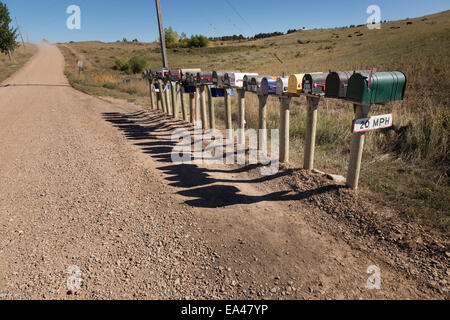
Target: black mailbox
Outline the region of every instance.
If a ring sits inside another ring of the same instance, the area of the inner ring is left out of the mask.
[[[245,75],[243,79],[243,88],[245,91],[249,91],[250,79],[251,78],[247,75]]]
[[[315,74],[305,74],[303,81],[302,88],[303,86],[303,93],[307,94],[318,95],[324,95],[325,93],[326,85],[326,81],[328,74],[329,73],[319,73]]]
[[[196,80],[197,84],[205,84],[209,85],[213,84],[212,79],[212,72],[198,72],[196,76]]]
[[[348,82],[351,76],[355,73],[368,73],[371,71],[342,71],[340,72],[330,72],[326,79],[326,83],[325,96],[331,98],[345,98],[347,95]]]

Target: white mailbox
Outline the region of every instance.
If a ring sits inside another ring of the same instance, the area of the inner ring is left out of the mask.
[[[288,90],[289,80],[289,76],[286,76],[282,77],[278,77],[276,84],[276,93],[278,96],[282,96],[287,94]]]
[[[213,71],[212,76],[212,83],[218,87],[222,87],[223,85],[224,75],[227,73],[240,72],[239,70],[236,70],[232,71]]]
[[[244,75],[245,76],[249,77],[258,76],[258,74],[256,73],[246,73],[232,72],[230,73],[225,73],[223,82],[223,86],[226,87],[239,88],[243,88]]]

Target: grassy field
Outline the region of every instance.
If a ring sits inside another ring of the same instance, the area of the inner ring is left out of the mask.
[[[372,191],[374,197],[390,203],[406,216],[417,218],[447,231],[450,227],[449,206],[450,140],[450,78],[447,73],[450,67],[450,10],[442,13],[420,18],[385,23],[380,30],[370,30],[366,27],[344,28],[300,31],[287,35],[253,41],[238,42],[198,49],[168,49],[169,64],[173,67],[199,67],[205,70],[236,69],[274,75],[334,70],[347,70],[368,69],[375,65],[379,71],[402,71],[409,77],[405,100],[373,107],[371,114],[393,113],[395,125],[391,128],[367,134],[361,176],[361,187]],[[129,75],[113,69],[117,58],[126,60],[134,56],[144,57],[148,62],[148,67],[160,67],[161,55],[157,43],[117,43],[83,42],[59,45],[66,58],[66,74],[74,87],[91,94],[111,96],[128,100],[148,107],[148,84],[140,79],[140,75]],[[320,170],[345,175],[347,169],[353,112],[352,106],[344,101],[324,99],[320,102],[317,135],[316,166]],[[305,130],[305,98],[297,98],[291,104],[291,139],[292,165],[299,167],[301,163]],[[257,128],[257,97],[247,93],[247,115],[248,127]],[[277,128],[279,124],[279,101],[271,96],[268,103],[268,123],[271,128]],[[219,120],[224,118],[223,102],[217,100],[216,116]],[[80,76],[77,72],[76,63],[78,59],[85,61],[86,69]],[[233,119],[237,121],[237,100],[233,104]],[[123,79],[131,79],[130,83],[124,83]]]
[[[0,83],[5,80],[9,78],[12,74],[18,70],[33,56],[37,49],[36,46],[26,43],[24,48],[21,43],[19,48],[16,49],[13,55],[15,64],[10,62],[8,55],[0,54]]]

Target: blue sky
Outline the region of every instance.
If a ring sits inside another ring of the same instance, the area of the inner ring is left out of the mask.
[[[323,0],[319,1],[291,0],[278,1],[260,0],[161,0],[164,27],[172,26],[178,33],[185,32],[188,36],[192,34],[203,34],[209,36],[215,36],[239,34],[250,36],[260,32],[287,31],[288,29],[333,27],[365,23],[368,17],[366,10],[369,5],[375,4],[381,7],[381,20],[394,20],[417,17],[450,9],[450,0],[338,0]],[[155,0],[0,0],[7,4],[13,18],[17,16],[25,37],[29,36],[30,40],[35,42],[45,38],[52,42],[82,41],[86,40],[115,41],[125,37],[131,40],[135,38],[147,42],[157,40],[158,33],[155,4]],[[72,3],[81,7],[81,30],[69,30],[66,26],[67,15],[66,10]]]

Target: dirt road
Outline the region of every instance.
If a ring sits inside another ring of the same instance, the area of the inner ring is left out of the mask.
[[[21,70],[5,83],[12,85],[0,88],[0,296],[4,299],[26,298],[43,299],[147,299],[270,298],[295,299],[328,298],[428,298],[431,293],[418,285],[416,281],[374,256],[351,247],[343,240],[304,218],[313,211],[306,196],[300,197],[291,190],[278,190],[250,172],[232,166],[208,167],[197,165],[178,165],[170,162],[170,131],[181,124],[123,101],[91,97],[72,89],[63,75],[64,59],[56,47],[41,46],[38,54]],[[382,290],[368,290],[365,285],[369,276],[366,272],[369,265],[377,265],[381,270]],[[82,280],[80,289],[68,289],[67,280],[75,276],[69,268],[78,272]]]

